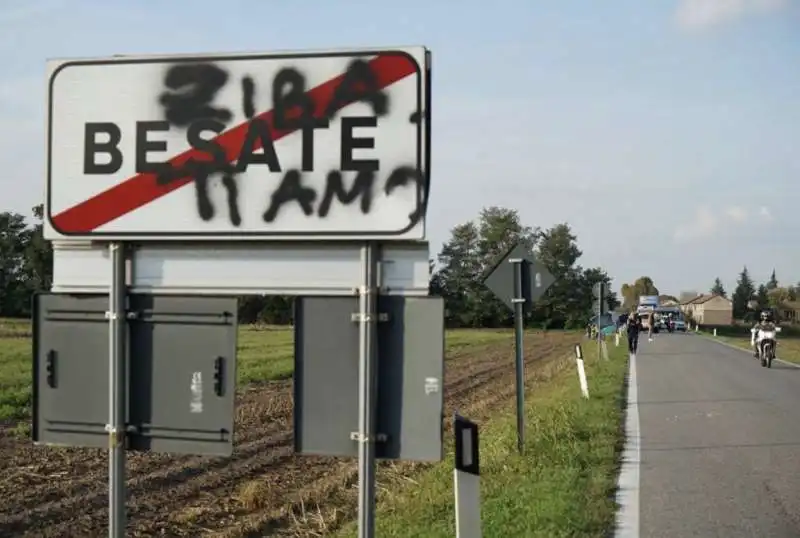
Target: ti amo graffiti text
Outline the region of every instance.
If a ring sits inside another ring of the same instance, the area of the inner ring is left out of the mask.
[[[356,149],[375,149],[375,139],[367,129],[377,127],[377,118],[390,113],[388,94],[379,87],[369,64],[362,60],[353,60],[321,113],[314,114],[321,109],[308,92],[304,75],[295,68],[283,68],[272,80],[272,116],[257,115],[256,102],[258,90],[252,78],[245,76],[241,80],[242,111],[248,120],[244,127],[244,135],[236,147],[224,147],[216,137],[232,127],[233,114],[231,109],[213,104],[217,93],[229,83],[229,74],[218,65],[203,63],[176,64],[166,70],[162,89],[155,99],[163,112],[163,119],[135,122],[135,173],[153,173],[161,184],[191,178],[195,185],[198,215],[205,221],[214,219],[216,211],[209,194],[209,180],[219,174],[227,194],[228,215],[232,224],[239,227],[242,219],[239,209],[237,177],[253,166],[265,166],[272,172],[282,173],[282,179],[266,201],[263,220],[270,223],[279,218],[281,208],[288,204],[298,204],[306,216],[327,217],[335,200],[344,205],[358,204],[361,212],[367,214],[371,211],[375,191],[380,180],[385,194],[390,195],[397,188],[415,184],[417,195],[416,209],[408,216],[413,225],[424,213],[425,176],[416,166],[401,166],[383,173],[378,159],[358,159],[353,156]],[[353,102],[363,102],[370,105],[374,115],[343,117],[340,122],[341,149],[338,169],[329,170],[320,191],[303,183],[303,173],[314,171],[315,131],[329,128],[330,122],[342,107]],[[119,146],[123,135],[122,128],[111,121],[85,124],[84,174],[114,174],[122,167],[124,156]],[[186,142],[198,154],[180,166],[157,160],[151,154],[168,151],[167,143],[157,135],[175,129],[185,131]],[[276,136],[300,130],[301,144],[301,169],[283,170],[273,144]],[[356,172],[355,181],[347,189],[343,177],[343,172]],[[408,121],[419,123],[420,111],[412,111]]]

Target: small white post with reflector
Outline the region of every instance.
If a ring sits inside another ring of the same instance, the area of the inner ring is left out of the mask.
[[[582,349],[580,344],[576,344],[575,348],[577,367],[579,379],[580,387],[584,398],[589,398],[588,385],[585,370],[584,362],[582,353]]]
[[[615,334],[615,346],[619,348],[621,336],[619,332],[616,333]]]
[[[482,534],[481,523],[479,452],[478,426],[473,422],[456,414],[454,420],[455,450],[454,473],[456,531],[456,538],[481,538]]]
[[[717,335],[717,330],[715,327],[713,330],[713,336],[716,337]]]

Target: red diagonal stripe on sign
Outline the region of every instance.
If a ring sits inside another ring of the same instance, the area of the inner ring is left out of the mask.
[[[65,234],[87,233],[192,182],[193,178],[181,178],[165,184],[159,184],[155,173],[140,173],[52,217],[52,223],[57,230]],[[416,72],[417,68],[412,59],[402,54],[387,53],[376,57],[369,62],[376,79],[378,87],[382,89]],[[332,100],[336,89],[344,78],[342,74],[311,89],[307,93],[314,104],[314,118],[322,118]],[[225,151],[229,163],[236,158],[244,141],[250,119],[222,133],[214,139]],[[208,156],[203,152],[190,149],[168,160],[173,167],[180,168],[191,159],[208,160]],[[273,111],[269,110],[253,118],[266,121],[270,127],[273,141],[277,141],[298,129],[278,130],[273,127]],[[293,118],[300,110],[296,107],[286,115]],[[260,140],[256,145],[256,150],[261,147]]]

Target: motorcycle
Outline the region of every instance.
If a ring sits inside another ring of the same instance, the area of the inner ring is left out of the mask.
[[[757,329],[751,329],[752,337],[752,344],[758,342],[757,351],[762,367],[766,367],[771,368],[772,362],[776,357],[776,347],[777,343],[776,336],[781,331],[781,327],[775,327],[771,330]]]
[[[675,329],[675,325],[673,320],[667,320],[666,325],[667,325],[667,329],[669,333],[673,333]]]

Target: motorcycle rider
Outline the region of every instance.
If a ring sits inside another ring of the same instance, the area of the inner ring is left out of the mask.
[[[758,330],[769,331],[775,331],[775,326],[773,313],[769,310],[765,310],[760,313],[760,320],[756,323],[752,329],[754,331],[752,339],[753,350],[754,352],[754,357],[758,358],[759,354],[758,343],[759,345],[758,336]]]

